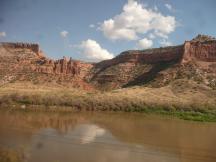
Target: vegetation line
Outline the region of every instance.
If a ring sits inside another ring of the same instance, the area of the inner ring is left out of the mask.
[[[75,97],[63,96],[62,97],[56,96],[28,95],[12,94],[10,95],[6,95],[0,96],[0,107],[10,107],[14,108],[25,109],[25,111],[30,110],[34,110],[57,111],[75,111],[73,110],[80,111],[103,111],[126,112],[137,112],[149,114],[156,114],[169,116],[173,116],[181,119],[188,120],[206,122],[216,122],[216,107],[209,105],[199,105],[193,104],[189,105],[159,104],[150,104],[139,100],[131,99],[132,100],[126,99],[117,100],[114,98],[98,98],[94,96],[89,96],[87,95],[78,97],[78,96]]]

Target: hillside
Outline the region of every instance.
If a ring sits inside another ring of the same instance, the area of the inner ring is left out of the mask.
[[[215,89],[216,83],[216,68],[215,70],[216,62],[216,39],[209,37],[200,35],[191,41],[186,41],[183,45],[170,47],[161,48],[145,50],[141,51],[127,51],[122,53],[114,59],[101,62],[97,64],[93,67],[93,76],[91,80],[94,84],[99,85],[111,87],[128,87],[134,85],[152,85],[157,87],[161,87],[166,85],[175,80],[180,79],[188,79],[196,81],[197,83],[201,83],[211,87]]]
[[[1,62],[0,69],[0,85],[4,85],[8,83],[22,81],[28,81],[34,84],[49,85],[57,86],[60,85],[65,85],[73,87],[81,87],[85,89],[92,88],[85,83],[83,79],[86,75],[92,66],[92,64],[85,63],[80,61],[65,58],[57,60],[53,60],[46,57],[40,49],[38,44],[18,43],[1,43],[0,48],[0,64]]]
[[[190,41],[186,41],[183,45],[168,47],[138,51],[139,50],[126,51],[111,60],[107,60],[94,64],[65,58],[58,60],[53,60],[46,57],[37,44],[13,43],[1,43],[0,48],[0,53],[1,63],[0,72],[1,78],[0,83],[3,85],[9,82],[24,81],[29,81],[35,84],[48,84],[69,86],[76,87],[80,87],[86,89],[96,88],[109,90],[118,88],[134,86],[135,85],[142,85],[160,87],[167,85],[174,80],[183,79],[189,79],[201,84],[214,88],[216,87],[216,40],[211,37],[200,35]]]
[[[38,44],[18,43],[1,43],[0,48],[0,104],[10,103],[13,102],[38,105],[65,105],[77,108],[105,110],[109,109],[122,110],[128,110],[129,107],[138,111],[143,109],[143,107],[161,107],[182,109],[185,110],[197,109],[203,111],[203,109],[215,111],[216,103],[216,42],[215,38],[203,35],[199,35],[190,41],[186,41],[183,45],[152,49],[144,50],[132,50],[123,52],[115,58],[97,63],[88,63],[72,59],[63,58],[58,60],[48,59],[40,49]]]

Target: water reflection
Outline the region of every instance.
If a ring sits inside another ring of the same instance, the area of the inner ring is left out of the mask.
[[[118,140],[108,131],[96,125],[92,124],[78,124],[74,129],[69,131],[63,136],[56,131],[48,129],[41,130],[38,134],[33,137],[33,143],[31,144],[32,148],[31,149],[33,153],[31,161],[35,162],[38,161],[42,161],[43,159],[50,160],[54,159],[56,160],[69,162],[70,160],[84,162],[84,161],[93,162],[106,162],[110,161],[119,162],[130,162],[135,161],[140,162],[144,160],[149,162],[160,161],[175,162],[179,162],[179,158],[175,154],[171,154],[166,152],[155,150],[153,148],[145,147],[141,145],[137,145],[127,144],[122,142]]]
[[[99,126],[91,124],[83,124],[85,125],[80,125],[76,127],[75,128],[72,134],[75,134],[73,135],[72,136],[76,135],[74,136],[79,136],[80,140],[81,140],[81,144],[87,144],[95,141],[96,138],[99,137],[103,136],[105,133],[105,129],[99,127]]]
[[[139,162],[143,161],[152,162],[156,161],[173,162],[215,162],[216,158],[215,154],[216,150],[216,123],[200,123],[171,119],[160,118],[152,116],[148,117],[139,114],[109,113],[104,114],[98,113],[74,113],[64,114],[60,113],[6,112],[0,112],[0,148],[17,150],[23,159],[22,161],[37,162],[58,161],[69,162],[73,161],[82,162],[106,162],[110,161],[115,162]]]

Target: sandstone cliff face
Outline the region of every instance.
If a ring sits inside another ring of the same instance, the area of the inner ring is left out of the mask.
[[[162,48],[152,49],[141,51],[136,50],[123,52],[123,53],[113,59],[103,61],[97,64],[93,67],[92,74],[91,82],[96,85],[118,88],[124,86],[134,85],[141,84],[145,84],[151,82],[157,82],[158,86],[162,86],[166,84],[175,79],[182,78],[190,78],[204,82],[209,85],[211,79],[212,81],[216,80],[216,70],[212,67],[216,67],[216,40],[211,37],[200,35],[198,35],[195,39],[185,42],[185,44],[178,46],[168,47]]]
[[[198,42],[189,41],[185,42],[184,48],[183,61],[184,62],[190,61],[192,60],[196,60],[208,62],[216,62],[216,40],[212,40],[210,41],[201,42],[197,41]]]
[[[181,59],[183,54],[184,48],[184,46],[182,45],[180,46],[168,47],[162,48],[152,49],[140,51],[141,50],[136,50],[126,51],[122,53],[118,56],[113,59],[103,61],[97,64],[96,63],[96,67],[104,68],[121,63],[127,63],[125,62],[135,63],[140,64],[138,63],[145,64],[153,64],[157,63],[162,62],[176,61]]]
[[[18,81],[29,81],[40,84],[52,83],[59,84],[65,84],[78,87],[85,87],[87,90],[90,86],[86,82],[85,84],[84,78],[87,74],[89,70],[92,66],[92,64],[82,62],[71,59],[68,60],[65,56],[63,59],[55,60],[50,59],[45,57],[43,53],[40,49],[38,44],[18,43],[1,43],[0,46],[0,85],[3,85],[9,82],[17,80]]]
[[[127,51],[122,53],[118,56],[110,60],[106,60],[99,63],[95,65],[92,71],[93,76],[91,80],[92,84],[98,85],[102,87],[113,88],[119,88],[123,86],[127,86],[139,84],[144,83],[150,80],[161,70],[167,68],[173,64],[179,62],[182,58],[184,50],[184,46],[182,44],[181,46],[177,46],[162,48],[152,49],[140,51],[138,50]]]
[[[34,69],[36,72],[49,74],[64,75],[76,76],[77,77],[84,78],[93,65],[88,63],[85,63],[80,61],[74,60],[71,57],[69,60],[65,57],[63,57],[63,59],[56,60],[48,59],[43,60],[40,62],[38,62],[37,66],[34,67]]]
[[[93,64],[83,62],[63,57],[63,59],[55,60],[46,58],[40,49],[38,44],[14,43],[0,43],[0,80],[2,79],[4,83],[7,81],[9,82],[18,78],[25,80],[41,82],[52,82],[69,84],[87,88],[93,86],[105,89],[109,89],[125,87],[135,85],[144,84],[149,85],[149,83],[154,82],[158,86],[163,86],[170,83],[173,80],[181,78],[191,79],[210,85],[216,86],[216,41],[214,38],[201,35],[190,41],[186,41],[183,45],[145,50],[137,50],[125,51],[118,56],[112,59]]]
[[[2,45],[2,46],[8,49],[18,49],[16,48],[28,49],[32,50],[34,53],[39,54],[40,52],[39,44],[25,43],[13,43],[5,42],[0,44]]]

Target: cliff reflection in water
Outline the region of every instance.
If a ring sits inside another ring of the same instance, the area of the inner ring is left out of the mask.
[[[171,119],[160,118],[155,116],[147,117],[141,114],[113,113],[71,113],[31,112],[1,112],[0,117],[0,138],[1,148],[7,149],[22,150],[24,160],[32,162],[44,161],[77,161],[82,162],[86,161],[91,162],[111,161],[115,162],[148,161],[157,161],[178,162],[182,161],[187,162],[212,162],[216,160],[214,153],[216,152],[216,124],[212,123],[200,123]]]

